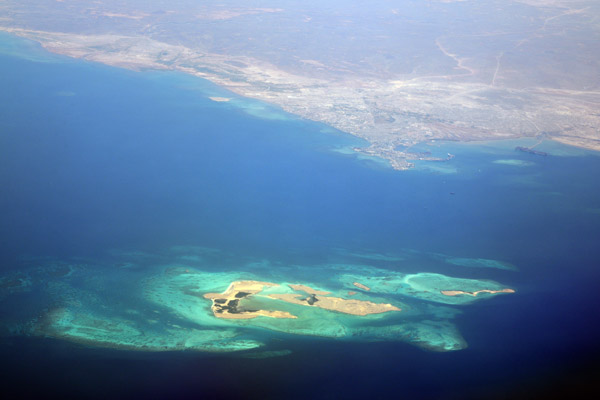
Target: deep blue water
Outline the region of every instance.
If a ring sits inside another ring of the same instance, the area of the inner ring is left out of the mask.
[[[1,347],[3,375],[13,388],[24,384],[23,390],[100,396],[127,395],[269,398],[486,398],[545,394],[573,385],[586,386],[597,376],[599,325],[597,318],[600,247],[600,157],[591,154],[575,157],[538,157],[492,147],[447,145],[457,157],[448,163],[458,171],[448,175],[424,170],[400,172],[331,149],[362,144],[358,139],[297,118],[264,118],[250,115],[244,108],[260,104],[235,97],[204,81],[176,73],[135,72],[49,55],[30,43],[3,35],[0,67],[0,254],[3,271],[18,267],[17,259],[25,254],[57,257],[100,257],[111,248],[149,249],[185,244],[222,248],[247,257],[300,264],[318,264],[336,260],[334,248],[391,253],[404,249],[504,260],[519,266],[520,272],[448,268],[449,275],[496,279],[518,290],[518,294],[469,305],[457,323],[470,348],[456,353],[429,353],[401,343],[349,343],[303,338],[293,339],[284,347],[294,350],[292,356],[261,360],[174,353],[153,355],[83,348],[50,339],[5,338]],[[516,159],[534,162],[532,166],[518,167],[492,163],[498,159]],[[216,103],[207,98],[209,92],[235,98],[230,103]],[[264,115],[286,116],[282,111],[267,107]]]

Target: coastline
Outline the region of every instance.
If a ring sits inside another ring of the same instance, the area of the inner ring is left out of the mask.
[[[524,92],[536,98],[540,107],[527,110],[511,109],[504,115],[492,115],[490,120],[481,120],[467,130],[464,125],[468,121],[457,120],[451,123],[432,123],[429,117],[422,120],[418,111],[408,111],[425,105],[429,96],[442,91],[438,106],[445,114],[460,116],[464,111],[451,104],[445,104],[444,96],[455,96],[453,87],[438,88],[439,82],[408,83],[395,80],[392,86],[388,81],[350,81],[330,82],[323,79],[311,78],[286,72],[267,62],[246,57],[206,53],[179,45],[171,45],[141,36],[95,35],[80,35],[0,27],[0,31],[39,43],[47,52],[132,70],[177,71],[207,80],[232,93],[279,107],[286,112],[304,119],[322,123],[368,142],[368,147],[352,147],[353,151],[359,154],[378,157],[386,161],[391,168],[398,170],[415,168],[415,161],[442,162],[454,158],[453,154],[436,157],[411,150],[412,146],[435,141],[445,142],[452,141],[463,143],[500,141],[539,137],[566,145],[600,152],[600,142],[593,127],[600,124],[600,120],[585,107],[576,110],[580,115],[569,114],[568,118],[552,114],[553,102],[565,97],[577,108],[577,96],[583,96],[586,92],[577,93],[539,88]],[[362,96],[377,96],[387,98],[397,105],[387,110],[365,108],[361,101]],[[382,124],[373,120],[373,113],[398,113],[410,115],[406,121],[398,121],[390,117],[390,124]],[[565,131],[578,132],[579,136],[554,134],[548,134],[541,122],[555,119],[552,128],[563,127]],[[399,93],[415,98],[414,91],[425,94],[411,102],[398,99]],[[228,96],[208,96],[212,101],[227,102]],[[524,120],[513,126],[509,120],[532,119],[530,124]],[[483,86],[469,84],[472,91],[483,90]],[[499,118],[505,126],[495,126],[490,122]],[[593,106],[595,93],[591,93],[592,100],[585,104]],[[533,126],[524,131],[519,127],[523,124]],[[587,128],[571,126],[573,123],[584,124]]]

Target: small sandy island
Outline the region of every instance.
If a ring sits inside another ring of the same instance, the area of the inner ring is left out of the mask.
[[[317,296],[318,291],[302,285],[289,285],[292,289],[304,291],[308,296],[301,294],[292,293],[278,294],[270,294],[269,297],[295,304],[318,307],[324,309],[353,315],[362,316],[387,312],[392,311],[401,311],[401,309],[390,304],[384,303],[374,303],[369,301],[365,301],[352,299],[346,299],[322,295]],[[301,287],[303,289],[295,289]],[[327,292],[319,292],[322,293],[329,293]]]
[[[478,295],[480,293],[488,293],[492,294],[501,293],[515,293],[515,290],[508,288],[500,290],[491,290],[485,289],[472,292],[463,291],[457,290],[443,290],[440,292],[444,295],[449,296],[466,295],[469,295],[474,297]]]
[[[244,310],[240,305],[240,301],[245,298],[262,291],[264,287],[280,286],[271,282],[251,281],[236,281],[231,283],[224,293],[208,293],[203,296],[206,298],[212,300],[212,304],[211,308],[215,316],[219,318],[232,319],[251,319],[259,316],[263,316],[275,318],[298,318],[288,312],[280,311],[256,310]]]
[[[221,97],[209,97],[210,100],[217,102],[227,102],[231,100],[231,98]]]
[[[358,282],[353,282],[353,285],[360,289],[367,291],[370,291],[370,288],[367,286]]]

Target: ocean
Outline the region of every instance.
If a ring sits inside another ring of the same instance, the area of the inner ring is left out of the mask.
[[[448,162],[417,162],[415,170],[395,171],[377,159],[358,156],[347,149],[368,145],[361,140],[316,122],[303,120],[270,105],[243,98],[203,80],[175,72],[131,71],[51,54],[31,42],[2,33],[0,41],[0,270],[6,277],[25,270],[34,283],[20,291],[6,287],[0,297],[2,386],[25,397],[34,393],[73,395],[80,397],[285,398],[343,399],[348,398],[535,398],[580,387],[591,388],[598,374],[600,328],[597,318],[600,247],[600,157],[595,153],[544,141],[538,148],[549,153],[546,157],[514,151],[515,146],[536,142],[526,139],[496,143],[429,143],[420,146],[427,152],[456,155]],[[244,357],[244,352],[210,353],[191,351],[144,352],[83,344],[50,336],[31,335],[26,325],[50,310],[55,302],[65,302],[64,287],[39,272],[49,265],[85,265],[87,269],[70,287],[69,301],[93,304],[108,313],[135,305],[128,291],[165,265],[179,265],[218,273],[242,270],[293,278],[319,284],[337,275],[335,266],[366,266],[404,274],[437,273],[455,277],[497,281],[517,291],[513,294],[493,296],[471,304],[447,306],[458,311],[453,321],[469,346],[459,351],[432,352],[401,341],[347,340],[281,333],[262,328],[254,335],[269,344],[259,357]],[[449,259],[498,260],[514,269],[465,266]],[[209,97],[226,97],[227,102],[215,102]]]

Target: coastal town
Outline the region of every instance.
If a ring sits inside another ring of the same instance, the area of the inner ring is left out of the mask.
[[[599,61],[593,50],[593,27],[578,22],[588,8],[577,9],[566,4],[543,6],[517,5],[530,18],[517,21],[513,32],[503,29],[504,10],[473,32],[466,34],[462,25],[449,24],[444,32],[424,31],[407,10],[376,8],[366,17],[380,21],[377,32],[366,32],[363,38],[342,36],[335,43],[319,42],[308,45],[301,38],[320,28],[317,18],[300,6],[281,8],[243,8],[225,11],[217,6],[199,5],[188,14],[136,4],[130,7],[99,3],[92,7],[79,10],[77,5],[49,7],[41,20],[32,16],[25,20],[22,11],[27,5],[5,1],[0,8],[5,16],[0,22],[0,30],[35,41],[51,52],[134,70],[150,69],[179,71],[206,79],[238,95],[266,102],[298,117],[319,122],[365,140],[367,145],[354,147],[355,152],[384,159],[396,170],[410,169],[417,160],[446,161],[452,157],[436,157],[412,150],[412,146],[447,141],[487,141],[528,137],[544,139],[593,150],[600,150],[600,84],[594,67]],[[568,56],[553,59],[553,68],[546,67],[548,54],[552,54],[555,40],[575,41],[581,50],[578,57],[588,57],[577,64]],[[261,18],[284,22],[294,29],[275,37],[255,23]],[[343,18],[342,32],[362,29],[360,20],[350,9]],[[87,31],[66,22],[73,14],[98,26],[97,31]],[[189,20],[189,27],[201,33],[210,26],[223,26],[221,34],[210,30],[203,36],[187,31],[181,20]],[[350,55],[347,51],[358,40],[377,43],[377,48],[359,47]],[[247,25],[254,36],[229,35],[231,29],[243,30]],[[398,33],[421,37],[420,41],[397,41]],[[450,11],[440,4],[429,11],[433,16]],[[228,102],[232,96],[211,96],[215,102]],[[62,21],[60,31],[47,21]],[[242,45],[251,43],[251,52]]]

